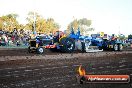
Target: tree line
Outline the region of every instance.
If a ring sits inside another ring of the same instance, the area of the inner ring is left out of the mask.
[[[19,18],[18,14],[8,14],[0,17],[0,30],[2,30],[12,32],[14,28],[17,29],[22,29],[20,30],[24,29],[34,31],[34,26],[35,26],[36,32],[39,33],[47,33],[51,32],[53,33],[55,31],[59,30],[60,26],[53,18],[48,18],[46,19],[39,14],[38,13],[30,12],[29,11],[27,18],[26,17],[27,23],[28,24],[23,25],[25,24],[20,24],[17,20],[18,16]],[[88,18],[83,18],[81,19],[75,19],[70,23],[69,24],[67,27],[67,29],[65,29],[65,31],[67,34],[70,33],[70,30],[73,26],[74,31],[76,32],[79,27],[81,29],[79,30],[83,33],[85,33],[87,31],[93,31],[94,29],[95,28],[90,28],[90,27],[92,23],[92,21],[87,19]],[[35,25],[34,24],[35,21]]]

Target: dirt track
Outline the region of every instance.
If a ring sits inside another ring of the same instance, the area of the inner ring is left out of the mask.
[[[128,84],[89,84],[81,85],[76,82],[76,76],[79,65],[81,65],[86,69],[86,73],[89,74],[129,74],[132,80],[132,64],[131,66],[132,60],[132,50],[130,49],[125,51],[119,52],[109,52],[89,53],[75,53],[71,54],[49,53],[48,50],[45,54],[41,55],[35,54],[31,54],[27,53],[26,49],[4,50],[1,49],[0,52],[0,88],[83,88],[132,88],[132,81]]]
[[[0,48],[0,56],[35,56],[39,54],[33,53],[29,53],[27,49],[25,48],[26,49],[16,48],[10,48],[12,49],[8,48]],[[62,53],[52,52],[47,49],[46,49],[43,55],[50,55],[63,54],[63,55],[66,53]],[[132,51],[132,48],[125,48],[124,50],[125,52],[128,51]],[[78,52],[74,52],[74,54],[78,54],[80,52],[76,51]],[[106,53],[111,53],[111,50],[110,52],[106,51],[108,52]]]

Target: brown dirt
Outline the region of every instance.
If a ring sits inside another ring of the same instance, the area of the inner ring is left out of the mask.
[[[129,47],[129,51],[127,48],[125,51],[119,52],[107,52],[109,51],[94,53],[80,53],[76,52],[71,54],[65,53],[53,53],[48,51],[44,54],[43,55],[39,55],[34,53],[29,53],[28,54],[27,49],[8,49],[10,50],[4,49],[0,49],[0,88],[83,88],[132,88],[132,82],[125,84],[87,84],[81,85],[77,83],[76,78],[77,70],[79,66],[80,65],[81,65],[86,69],[86,73],[89,74],[125,74],[130,75],[130,76],[132,80],[132,64],[131,66],[132,60],[132,51]]]

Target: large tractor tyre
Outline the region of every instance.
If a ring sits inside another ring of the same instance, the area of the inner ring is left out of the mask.
[[[38,47],[37,50],[38,55],[39,54],[43,54],[44,52],[44,48],[42,47]]]
[[[68,53],[72,53],[74,51],[75,47],[75,41],[74,40],[70,38],[65,37],[60,40],[60,45],[62,45],[60,49],[61,52]]]
[[[123,49],[123,45],[122,44],[118,44],[118,51],[122,51]]]
[[[85,53],[86,51],[85,43],[83,42],[81,42],[82,48],[82,53]]]
[[[68,37],[63,37],[65,38],[61,38],[59,42],[59,45],[61,45],[60,50],[61,52],[65,53],[66,52],[65,49],[65,42],[67,38]]]
[[[118,45],[116,43],[113,48],[114,51],[118,51]]]
[[[98,48],[100,49],[98,50],[104,49],[102,50],[106,51],[109,49],[107,47],[103,46]]]

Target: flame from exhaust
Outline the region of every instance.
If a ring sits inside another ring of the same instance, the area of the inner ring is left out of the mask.
[[[86,74],[85,69],[84,70],[80,64],[78,71],[79,71],[79,75],[82,76],[84,76]]]

